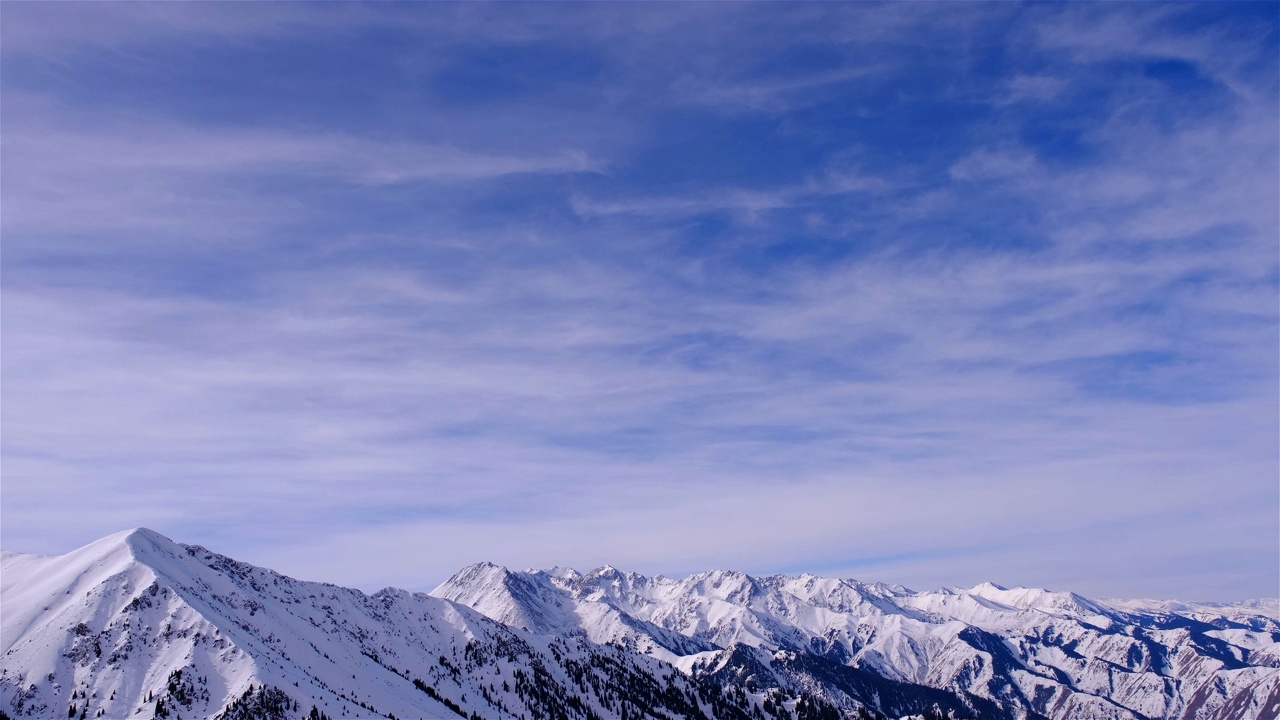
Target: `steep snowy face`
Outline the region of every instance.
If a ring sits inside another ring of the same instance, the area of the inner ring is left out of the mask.
[[[432,595],[459,602],[500,621],[563,635],[582,634],[599,643],[630,642],[648,648],[691,651],[702,652],[739,643],[771,650],[808,648],[813,637],[851,630],[849,619],[905,612],[891,602],[888,589],[873,590],[861,584],[812,576],[756,578],[734,571],[712,571],[681,579],[651,578],[606,566],[584,573],[566,570],[514,572],[488,564],[467,567],[434,590]]]
[[[565,630],[574,627],[577,621],[571,606],[566,606],[541,576],[512,573],[506,569],[489,563],[478,563],[464,569],[454,576],[450,584],[437,589],[435,596],[468,606],[501,623],[541,634],[567,634]]]
[[[137,530],[104,539],[61,557],[3,554],[3,664],[0,668],[0,710],[12,717],[62,718],[71,717],[304,717],[312,707],[330,717],[442,718],[447,717],[590,719],[642,715],[699,716],[744,720],[756,699],[724,694],[719,686],[701,683],[652,658],[581,640],[538,635],[507,627],[461,605],[427,595],[389,589],[370,596],[353,589],[299,581],[195,547],[181,546],[151,531]],[[504,588],[504,578],[490,568],[470,576],[479,587],[489,580]],[[778,698],[796,705],[801,697]]]
[[[909,593],[907,589],[900,586],[894,587],[882,584],[866,584],[851,580],[821,577],[805,574],[797,578],[775,576],[766,580],[782,592],[797,598],[808,604],[838,613],[868,616],[891,614],[899,614],[903,611],[896,603],[896,599]]]
[[[633,574],[625,575],[607,567],[598,569],[584,575],[571,570],[513,572],[488,563],[479,563],[465,568],[432,591],[432,595],[464,605],[502,623],[536,633],[564,637],[583,637],[597,644],[615,644],[668,661],[715,648],[711,645],[649,622],[646,609],[659,606],[655,599],[666,594],[660,584]]]
[[[114,577],[132,581],[133,585],[148,584],[155,578],[149,567],[135,561],[138,554],[146,555],[149,546],[154,551],[156,542],[165,540],[145,530],[132,530],[106,537],[66,555],[55,557],[3,553],[3,574],[0,578],[0,592],[5,600],[3,616],[0,620],[0,647],[5,652],[46,623],[55,622],[61,614],[74,613],[79,597]]]
[[[1231,606],[1141,601],[1095,601],[1073,593],[993,585],[915,593],[906,588],[815,576],[755,578],[738,572],[712,571],[681,579],[649,578],[607,567],[584,573],[572,571],[504,573],[538,589],[522,596],[508,589],[526,585],[508,580],[499,602],[505,617],[538,615],[543,631],[626,645],[664,659],[692,674],[768,676],[781,685],[820,685],[831,698],[865,701],[869,687],[877,697],[888,691],[879,680],[946,690],[956,697],[985,699],[1022,717],[1147,719],[1271,718],[1280,716],[1280,625],[1270,600]],[[488,613],[486,592],[468,588],[466,570],[443,584],[435,593]],[[856,682],[829,665],[869,672]],[[519,611],[522,597],[538,598],[538,607]],[[682,649],[673,633],[698,643]]]
[[[200,713],[219,709],[230,688],[245,685],[258,674],[256,664],[232,635],[224,635],[202,610],[182,597],[177,588],[197,580],[200,573],[188,565],[186,550],[154,532],[140,529],[109,536],[61,557],[4,554],[0,594],[4,605],[2,639],[4,664],[0,671],[0,690],[15,714],[65,714],[82,692],[86,697],[77,704],[111,716],[134,715],[147,701],[142,688],[163,686],[176,670],[187,669],[186,681],[212,671],[216,680],[193,693],[188,707]]]

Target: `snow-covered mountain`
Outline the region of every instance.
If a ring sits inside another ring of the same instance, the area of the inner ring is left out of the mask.
[[[1275,600],[1229,605],[1086,599],[1078,595],[989,585],[919,594],[899,587],[811,576],[758,578],[719,570],[682,579],[650,578],[606,567],[584,574],[571,570],[513,572],[487,563],[465,568],[430,595],[388,589],[372,595],[327,584],[298,581],[144,530],[112,535],[59,558],[3,552],[0,569],[0,717],[223,718],[451,718],[602,720],[606,718],[704,718],[708,720],[824,720],[918,716],[1020,720],[1083,718],[1221,720],[1272,720],[1280,716],[1280,624]]]
[[[623,645],[668,662],[697,677],[730,678],[755,686],[780,686],[820,693],[847,708],[863,704],[887,710],[884,697],[923,686],[946,692],[978,714],[1009,713],[1017,717],[1113,719],[1270,720],[1280,717],[1280,624],[1276,600],[1226,605],[1147,601],[1092,600],[1070,593],[982,584],[972,588],[914,592],[902,587],[812,576],[760,578],[717,570],[680,579],[651,578],[606,567],[584,574],[571,570],[513,572],[490,564],[477,564],[464,569],[431,593],[473,608],[501,622],[539,632]]]
[[[815,698],[737,690],[695,680],[656,659],[621,649],[510,628],[447,600],[390,589],[371,595],[332,585],[299,581],[195,547],[179,545],[152,531],[136,530],[110,536],[59,558],[5,553],[0,561],[0,717],[221,718],[465,718],[597,720],[601,718],[699,717],[747,720],[767,701],[780,703],[806,717],[827,707]]]

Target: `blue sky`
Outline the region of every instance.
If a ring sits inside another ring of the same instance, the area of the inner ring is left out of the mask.
[[[1278,399],[1278,20],[1275,4],[283,4],[6,4],[0,9],[3,275],[2,540],[7,549],[56,553],[124,527],[143,526],[298,576],[361,586],[429,588],[465,563],[484,559],[519,567],[612,565],[668,576],[711,568],[836,574],[925,588],[990,580],[1110,595],[1223,600],[1280,594],[1280,403]]]

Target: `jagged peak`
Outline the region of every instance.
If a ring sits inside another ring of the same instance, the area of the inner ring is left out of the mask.
[[[862,585],[880,594],[895,596],[903,596],[916,594],[916,591],[903,585],[895,583],[873,582]],[[858,583],[850,578],[847,582],[854,583]]]
[[[725,580],[736,580],[740,581],[745,579],[754,581],[753,577],[741,571],[725,569],[715,569],[688,576],[687,580],[710,580],[716,582],[721,582]]]
[[[512,573],[507,567],[487,561],[481,561],[467,565],[454,574],[453,578],[458,578],[484,576],[504,576]]]
[[[436,596],[455,598],[461,593],[474,594],[495,583],[505,584],[514,575],[508,568],[488,561],[480,561],[468,565],[459,570],[429,593]]]
[[[400,598],[411,597],[416,594],[411,591],[393,586],[387,586],[373,593],[370,597],[377,599],[390,598]]]
[[[632,571],[625,571],[607,564],[592,570],[585,575],[576,574],[564,576],[563,579],[571,581],[577,581],[590,583],[604,580],[621,585],[624,580],[625,584],[633,586],[648,583],[648,578]]]
[[[988,581],[986,581],[975,586],[968,591],[972,593],[978,594],[984,591],[991,591],[1006,592],[1010,590],[1010,588]],[[1014,589],[1023,590],[1027,589],[1020,586]]]
[[[540,572],[545,572],[550,577],[561,580],[575,580],[582,577],[581,573],[571,567],[562,567],[557,565]]]

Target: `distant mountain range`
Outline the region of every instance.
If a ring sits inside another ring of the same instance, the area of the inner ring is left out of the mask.
[[[1280,717],[1280,600],[1222,604],[1090,599],[1071,593],[984,585],[927,592],[813,575],[757,577],[717,570],[679,579],[636,575],[605,566],[584,574],[570,569],[515,572],[488,563],[466,567],[430,594],[388,589],[372,595],[328,584],[299,581],[140,529],[113,535],[57,558],[4,552],[0,561],[0,718],[339,718],[569,720],[700,718],[723,720],[821,720],[913,717],[1018,720],[1274,720]]]

